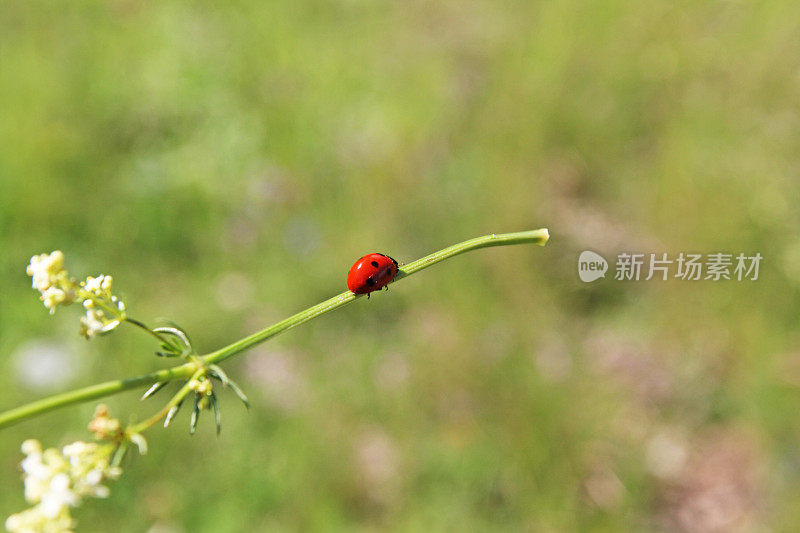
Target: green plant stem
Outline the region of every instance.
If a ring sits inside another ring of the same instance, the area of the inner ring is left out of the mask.
[[[203,357],[207,364],[215,364],[223,361],[294,327],[327,312],[343,306],[364,295],[357,295],[348,291],[294,315],[267,328]],[[400,267],[394,282],[406,277],[435,264],[465,252],[481,248],[516,244],[533,243],[544,245],[549,237],[548,229],[540,229],[531,231],[503,234],[493,234],[472,239],[446,248]]]
[[[189,377],[196,369],[196,364],[187,363],[178,366],[134,377],[100,383],[49,397],[0,413],[0,429],[25,419],[62,407],[112,395],[121,392],[135,388],[150,385],[159,381],[168,381]]]
[[[170,368],[135,377],[98,384],[49,397],[0,413],[0,429],[26,419],[58,408],[99,398],[135,388],[150,385],[159,381],[168,381],[190,377],[197,369],[197,364],[191,362]],[[271,326],[200,358],[206,365],[219,363],[298,325],[351,302],[364,295],[356,295],[348,291],[298,313]],[[503,234],[493,234],[475,238],[449,247],[407,264],[401,266],[394,282],[398,281],[428,267],[462,253],[487,247],[534,243],[542,246],[550,239],[547,228],[528,231]]]

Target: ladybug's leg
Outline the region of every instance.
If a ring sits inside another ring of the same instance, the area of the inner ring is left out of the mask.
[[[371,293],[367,293],[367,297],[369,300],[370,296]]]

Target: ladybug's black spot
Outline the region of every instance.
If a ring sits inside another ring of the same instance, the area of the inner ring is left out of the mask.
[[[368,277],[366,280],[367,285],[372,286],[373,286],[377,283],[376,282],[372,277]]]
[[[376,268],[379,267],[379,263],[377,261],[373,261],[372,260],[371,265]]]

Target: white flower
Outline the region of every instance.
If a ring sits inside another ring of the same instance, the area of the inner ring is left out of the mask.
[[[93,338],[98,334],[102,332],[105,326],[104,319],[105,317],[103,311],[91,308],[86,310],[86,315],[80,319],[81,326],[80,333],[87,339]]]
[[[89,300],[83,301],[86,308],[86,314],[80,319],[81,325],[79,333],[87,339],[90,339],[100,334],[106,333],[113,330],[121,323],[121,319],[117,318],[109,319],[106,314],[102,309],[98,309],[92,305],[86,305]]]
[[[46,308],[48,308],[50,314],[54,314],[56,306],[65,302],[68,300],[68,295],[64,290],[51,286],[41,292],[41,299]]]
[[[47,518],[51,519],[57,517],[65,507],[75,507],[79,505],[81,501],[80,497],[70,489],[70,484],[71,480],[69,475],[65,473],[57,473],[52,479],[49,485],[48,491],[43,494],[41,498],[41,510],[43,515]]]
[[[37,505],[20,513],[12,515],[6,520],[5,525],[6,529],[12,533],[72,533],[74,524],[68,509],[64,509],[60,514],[52,518],[47,518],[43,513],[41,507]]]
[[[102,275],[102,274],[96,277],[87,277],[86,281],[81,283],[81,285],[85,290],[98,297],[109,299],[111,298],[111,289],[113,281],[112,276]]]
[[[108,497],[109,489],[101,484],[104,478],[116,478],[120,472],[118,468],[109,468],[108,457],[101,455],[100,445],[93,443],[87,443],[79,441],[66,446],[61,450],[69,462],[74,489],[79,495],[103,498]]]
[[[42,254],[33,256],[26,270],[27,274],[32,277],[32,287],[40,291],[44,291],[53,284],[53,279],[63,272],[64,255],[61,251],[57,250],[49,254]]]
[[[52,478],[56,473],[64,468],[65,462],[56,450],[50,449],[42,452],[40,442],[33,440],[23,442],[22,450],[27,456],[20,465],[25,475],[24,481],[25,497],[29,503],[39,503],[44,494],[48,492]]]
[[[26,271],[32,278],[32,287],[40,291],[40,298],[50,314],[54,314],[56,306],[69,304],[75,301],[82,302],[87,311],[85,316],[81,318],[80,333],[88,339],[115,329],[125,318],[125,304],[112,294],[113,277],[108,275],[90,276],[80,283],[70,277],[64,267],[64,254],[58,250],[48,254],[41,254],[32,257]]]
[[[94,452],[97,446],[96,444],[87,443],[82,441],[78,441],[67,445],[62,448],[63,455],[70,459],[70,463],[74,466],[75,464],[75,460],[81,456]]]
[[[28,455],[36,453],[41,453],[42,451],[41,443],[34,439],[28,439],[22,443],[21,448],[22,453]]]
[[[70,304],[74,297],[74,282],[69,279],[67,271],[63,268],[64,258],[63,252],[57,250],[49,254],[43,254],[32,257],[26,271],[32,278],[32,287],[38,290],[41,294],[41,300],[52,315],[56,306]]]
[[[104,276],[100,275],[99,277],[88,277],[86,281],[82,283],[84,289],[90,292],[95,293],[102,293],[101,285]]]
[[[106,333],[116,328],[121,322],[124,317],[124,313],[125,307],[122,301],[109,293],[98,292],[101,286],[110,287],[110,276],[101,276],[98,278],[89,277],[87,282],[81,284],[86,288],[92,287],[94,297],[105,301],[109,307],[114,307],[118,310],[118,314],[110,318],[106,310],[99,308],[93,299],[88,298],[83,301],[83,305],[86,310],[86,314],[80,319],[81,325],[79,332],[87,339],[93,338],[99,334]],[[104,282],[101,278],[105,278]],[[97,287],[97,291],[93,290]]]
[[[33,507],[20,513],[10,516],[6,522],[6,528],[13,532],[64,532],[71,531],[73,524],[69,509],[80,505],[83,497],[108,497],[109,489],[101,483],[105,479],[114,479],[122,473],[119,467],[110,467],[110,457],[116,445],[83,442],[79,441],[65,446],[60,450],[52,448],[43,451],[40,443],[35,440],[26,440],[20,448],[27,457],[20,463],[24,474],[25,498]]]

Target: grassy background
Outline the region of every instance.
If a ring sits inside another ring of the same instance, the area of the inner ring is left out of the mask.
[[[383,251],[404,262],[475,235],[548,226],[550,245],[493,249],[462,256],[286,334],[224,366],[244,385],[255,405],[248,415],[231,394],[223,395],[223,435],[215,439],[209,417],[193,439],[186,434],[187,412],[169,429],[149,432],[150,455],[129,460],[108,501],[91,501],[75,512],[85,531],[626,531],[796,531],[800,524],[800,385],[798,185],[800,174],[800,4],[793,2],[528,1],[152,2],[3,2],[0,6],[0,362],[1,409],[72,387],[161,367],[147,338],[131,329],[88,343],[77,337],[78,309],[46,315],[23,271],[30,255],[61,248],[75,276],[111,272],[133,316],[149,322],[169,316],[190,331],[202,350],[211,350],[341,291],[351,261],[369,251]],[[613,258],[624,249],[646,252],[760,252],[765,258],[756,282],[579,282],[576,256],[586,248]],[[0,517],[25,507],[17,471],[19,442],[32,436],[54,446],[85,437],[92,404],[33,419],[0,433]],[[114,414],[147,416],[165,396],[139,404],[135,392],[108,399]]]

